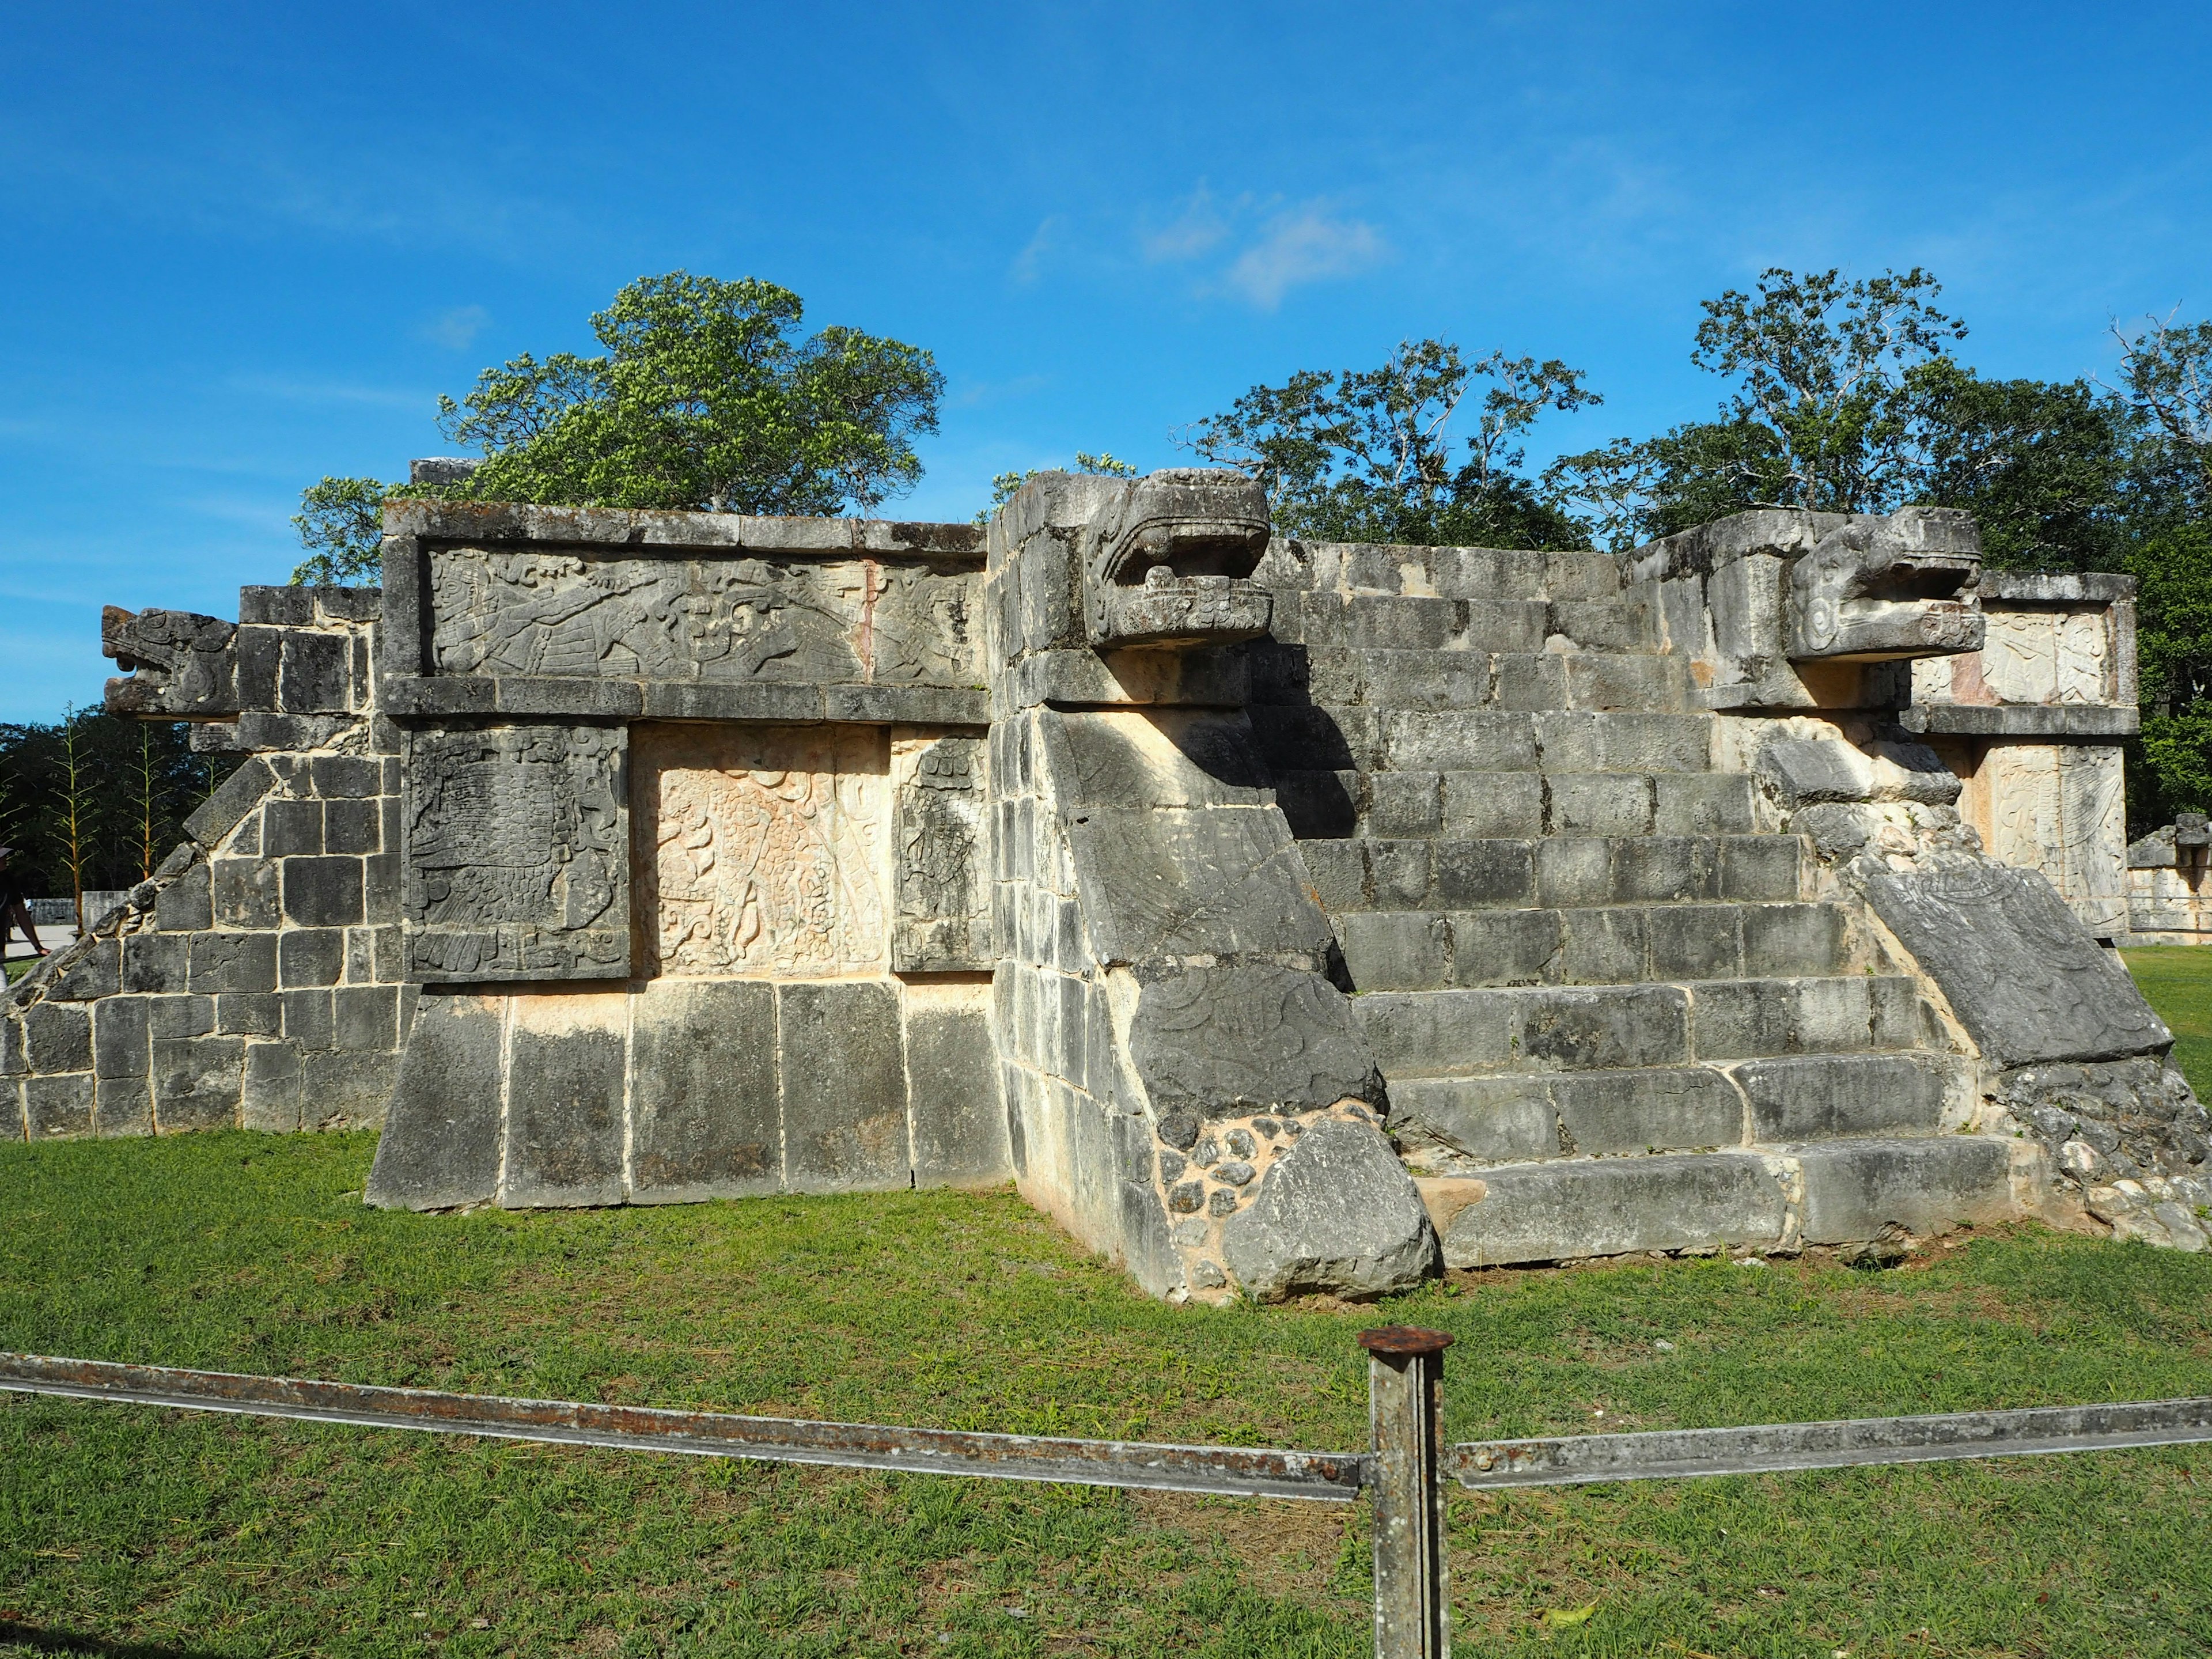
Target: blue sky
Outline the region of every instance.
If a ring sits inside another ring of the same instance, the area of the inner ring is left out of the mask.
[[[99,695],[98,606],[163,605],[233,616],[239,583],[284,580],[299,554],[288,520],[301,486],[327,472],[401,476],[410,456],[442,453],[434,401],[516,351],[591,348],[586,318],[628,279],[676,268],[775,280],[805,296],[810,323],[841,322],[930,347],[950,381],[927,477],[900,515],[966,519],[998,472],[1103,447],[1147,466],[1175,461],[1170,431],[1297,367],[1370,366],[1406,335],[1559,356],[1587,371],[1606,405],[1539,430],[1545,453],[1708,413],[1721,388],[1686,359],[1699,301],[1765,268],[1929,266],[1973,330],[1960,355],[1985,372],[2066,378],[2107,366],[2106,322],[2153,310],[2212,314],[2212,119],[2204,100],[2212,14],[2202,6],[1884,5],[685,6],[16,7],[0,28],[0,720],[46,719]]]

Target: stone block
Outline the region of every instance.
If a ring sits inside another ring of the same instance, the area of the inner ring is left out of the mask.
[[[1426,842],[1370,840],[1362,843],[1367,863],[1367,889],[1370,904],[1382,910],[1427,903],[1435,881],[1433,844]]]
[[[240,1124],[242,1128],[268,1132],[296,1133],[302,1126],[301,1071],[299,1052],[290,1043],[280,1041],[247,1044],[241,1083]]]
[[[1063,808],[1144,806],[1266,805],[1273,803],[1273,780],[1259,752],[1252,722],[1242,711],[1161,709],[1044,713],[1038,727],[1053,791]]]
[[[94,1078],[88,1072],[64,1075],[33,1075],[23,1079],[21,1085],[26,1133],[31,1140],[71,1138],[90,1134],[94,1129],[95,1097]]]
[[[1870,1022],[1865,976],[1804,978],[1792,982],[1793,1014],[1791,1048],[1810,1054],[1850,1053],[1865,1050],[1870,1043]]]
[[[145,1077],[149,1068],[148,999],[118,996],[101,1000],[94,1006],[93,1038],[94,1069],[102,1078]]]
[[[402,918],[403,872],[399,855],[395,852],[369,856],[364,860],[364,913],[367,922],[374,927],[398,923]]]
[[[1762,1158],[1750,1154],[1716,1153],[1534,1164],[1487,1171],[1477,1180],[1453,1183],[1455,1206],[1443,1229],[1444,1265],[1454,1269],[1731,1244],[1767,1244],[1781,1242],[1788,1218],[1784,1188]]]
[[[1656,834],[1674,836],[1751,833],[1756,826],[1753,780],[1742,775],[1722,773],[1656,774],[1653,778],[1655,801],[1652,830]]]
[[[200,847],[211,849],[218,846],[253,808],[259,805],[274,783],[274,775],[265,761],[258,756],[246,758],[185,821],[184,830]]]
[[[1566,1151],[1585,1154],[1640,1153],[1739,1146],[1744,1140],[1744,1109],[1741,1097],[1722,1073],[1704,1068],[1681,1067],[1563,1075],[1553,1081],[1552,1091]]]
[[[1612,892],[1621,902],[1674,903],[1712,900],[1723,896],[1720,862],[1715,844],[1708,838],[1645,836],[1613,842]]]
[[[501,1135],[502,1014],[501,999],[464,995],[426,995],[418,1007],[399,1066],[363,1198],[378,1207],[432,1210],[486,1201],[495,1196],[499,1175]]]
[[[1389,711],[1381,723],[1389,769],[1409,771],[1510,771],[1534,769],[1538,758],[1532,720],[1545,717],[1505,712],[1461,712]]]
[[[1411,1148],[1431,1144],[1458,1156],[1490,1162],[1517,1162],[1557,1157],[1561,1151],[1557,1119],[1550,1095],[1551,1079],[1522,1075],[1493,1077],[1412,1079],[1393,1083],[1389,1091],[1389,1128],[1393,1136]]]
[[[1156,1116],[1186,1109],[1204,1118],[1263,1111],[1310,1112],[1347,1098],[1376,1100],[1381,1088],[1372,1054],[1356,1025],[1351,1001],[1320,975],[1256,963],[1145,973],[1129,1033],[1130,1058]]]
[[[283,859],[282,863],[283,907],[286,919],[296,925],[311,927],[328,927],[359,924],[364,921],[362,861],[357,858],[330,856]]]
[[[1338,927],[1345,963],[1353,985],[1361,991],[1438,989],[1453,982],[1451,925],[1443,915],[1418,911],[1355,912],[1340,917]]]
[[[1297,838],[1346,837],[1357,830],[1360,817],[1357,797],[1360,781],[1358,773],[1299,770],[1275,773],[1278,802]]]
[[[194,995],[232,992],[273,992],[276,988],[276,935],[264,932],[210,932],[191,935],[188,988]]]
[[[1533,838],[1544,833],[1544,779],[1534,772],[1446,771],[1440,774],[1443,835],[1470,839],[1502,838]]]
[[[912,1176],[898,994],[888,983],[860,981],[787,983],[777,987],[780,1060],[782,1078],[786,1185],[795,1191],[862,1190],[905,1188]]]
[[[398,1045],[398,988],[389,986],[343,988],[332,992],[334,1047],[343,1051],[363,1052],[395,1049]]]
[[[1741,912],[1744,973],[1752,976],[1836,974],[1845,963],[1842,909],[1831,904],[1784,903],[1747,905]]]
[[[355,1052],[325,1050],[300,1053],[302,1129],[325,1131],[380,1127],[396,1075],[399,1054],[392,1050]]]
[[[33,1075],[93,1071],[92,1018],[86,1008],[42,1000],[25,1009],[22,1022],[27,1070]]]
[[[1380,993],[1360,996],[1352,1002],[1354,1018],[1385,1074],[1389,1079],[1448,1076],[1506,1063],[1512,1053],[1513,1026],[1511,992],[1454,989],[1431,992]]]
[[[1718,896],[1736,901],[1790,902],[1802,899],[1804,842],[1798,836],[1743,836],[1726,837],[1721,843],[1722,862]]]
[[[113,996],[119,989],[120,940],[113,938],[81,940],[60,957],[57,972],[47,990],[46,1000],[57,1001],[88,1001]]]
[[[517,997],[510,1043],[505,1164],[499,1197],[507,1208],[617,1204],[625,1197],[623,1159],[626,1052],[624,999],[621,994],[554,994]]]
[[[345,635],[288,630],[283,635],[277,696],[282,710],[292,714],[343,713],[350,709],[350,641]]]
[[[283,1036],[301,1048],[309,1050],[329,1049],[334,1045],[335,1033],[332,994],[330,990],[309,989],[279,993],[283,1011]]]
[[[1962,852],[1926,855],[1909,872],[1873,866],[1863,875],[1864,890],[1878,915],[1937,986],[1986,1059],[2002,1067],[2051,1060],[2115,1058],[2162,1048],[2172,1036],[2144,1000],[2116,955],[2098,946],[2042,874]]]
[[[1613,836],[1648,835],[1652,832],[1654,816],[1654,780],[1647,775],[1631,774],[1559,774],[1548,778],[1549,828],[1556,835]]]
[[[149,996],[137,1000],[144,1011],[149,1033],[153,1040],[187,1038],[208,1034],[215,1030],[215,998],[206,995],[174,994]]]
[[[634,1202],[668,1202],[775,1192],[782,1188],[782,1141],[777,1059],[775,988],[769,981],[661,980],[635,997],[632,1012],[631,1086],[632,1135],[631,1184]]]
[[[315,793],[329,800],[374,797],[383,792],[383,764],[376,757],[318,756],[311,761],[311,776]]]
[[[262,809],[262,855],[270,858],[321,855],[325,851],[324,835],[325,804],[316,799],[276,799],[266,801]]]
[[[278,996],[273,993],[240,993],[222,994],[216,998],[216,1029],[220,1034],[274,1036],[282,1031],[282,1006]]]
[[[1534,847],[1534,881],[1536,902],[1544,907],[1565,908],[1599,906],[1611,902],[1615,894],[1613,879],[1613,842],[1604,838],[1559,836],[1540,841]]]
[[[1494,994],[1513,999],[1516,1052],[1523,1063],[1546,1069],[1583,1070],[1675,1065],[1687,1060],[1686,1000],[1682,991],[1668,986],[1622,986],[1598,988],[1551,988]]]
[[[1558,911],[1562,939],[1559,980],[1569,984],[1622,984],[1645,979],[1649,957],[1644,910],[1624,908],[1595,908]]]
[[[1000,1096],[988,1014],[982,1005],[917,1001],[910,992],[905,1012],[905,1040],[915,1184],[921,1186],[978,1186],[1004,1182],[1012,1175],[1006,1106]]]
[[[153,1103],[149,1078],[143,1073],[135,1076],[96,1077],[94,1086],[94,1133],[100,1137],[149,1136],[154,1133]]]
[[[374,799],[332,800],[324,804],[324,846],[332,854],[370,854],[381,851],[380,825],[381,803]]]
[[[27,1069],[23,1050],[23,1037],[21,1017],[15,1009],[0,1002],[0,1077],[13,1078],[21,1076]],[[4,1121],[0,1121],[0,1137],[4,1137],[5,1130]]]
[[[151,1071],[156,1124],[162,1132],[235,1126],[240,1104],[244,1038],[210,1036],[182,1039],[156,1037],[151,1044]]]
[[[188,988],[190,935],[141,932],[122,939],[121,989],[126,993],[183,993]]]
[[[1875,1239],[1892,1224],[1917,1236],[1942,1231],[1959,1223],[1990,1223],[2011,1216],[2010,1142],[1990,1137],[1944,1135],[1919,1139],[1833,1142],[1796,1148],[1804,1187],[1802,1229],[1806,1243],[1832,1243]]]
[[[1139,962],[1163,957],[1242,952],[1297,953],[1321,959],[1333,943],[1328,922],[1307,887],[1304,866],[1280,814],[1267,807],[1138,810],[1092,807],[1070,823],[1067,834],[1085,917],[1100,954],[1107,962]]]
[[[240,624],[263,624],[274,628],[311,625],[314,620],[313,588],[300,585],[251,585],[240,589],[239,612]]]
[[[1557,653],[1516,653],[1493,656],[1495,705],[1501,710],[1531,712],[1560,710],[1569,707],[1567,663]]]
[[[261,858],[218,858],[211,864],[214,917],[219,926],[239,928],[275,928],[278,924],[278,863]]]
[[[1560,913],[1552,910],[1483,910],[1457,913],[1450,918],[1452,955],[1449,983],[1466,987],[1529,985],[1553,980],[1559,974],[1562,935]]]
[[[1795,1011],[1791,981],[1777,980],[1701,982],[1692,988],[1692,1037],[1695,1056],[1702,1061],[1788,1053],[1792,1043]]]
[[[1460,910],[1528,904],[1536,879],[1535,851],[1528,842],[1508,840],[1469,840],[1436,842],[1431,858],[1433,901],[1442,908]]]
[[[1268,1170],[1255,1197],[1221,1224],[1224,1262],[1247,1295],[1265,1301],[1315,1291],[1355,1297],[1380,1295],[1409,1288],[1435,1271],[1437,1243],[1413,1182],[1381,1133],[1368,1126],[1328,1117],[1315,1122]]]
[[[1942,1064],[1932,1056],[1853,1054],[1813,1057],[1760,1059],[1730,1068],[1749,1103],[1754,1140],[1769,1143],[1874,1135],[1932,1133],[1940,1127],[1944,1094]]]
[[[214,926],[210,867],[203,864],[188,869],[160,891],[155,901],[155,926],[160,931],[172,933],[203,930]]]
[[[1742,973],[1741,914],[1735,905],[1708,904],[1658,905],[1645,914],[1650,977],[1662,981],[1738,978]]]
[[[330,986],[338,983],[344,968],[346,933],[343,928],[287,928],[276,936],[278,988],[288,990]]]

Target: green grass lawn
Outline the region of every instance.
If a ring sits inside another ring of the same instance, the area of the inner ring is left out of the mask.
[[[0,1347],[452,1389],[936,1425],[1346,1449],[1364,1443],[1364,1326],[1401,1320],[1451,1330],[1446,1427],[1454,1437],[1873,1414],[2212,1393],[2212,1261],[2021,1228],[1929,1249],[1893,1273],[1853,1273],[1821,1256],[1742,1267],[1725,1259],[1463,1276],[1378,1306],[1173,1310],[1148,1302],[1007,1193],[749,1200],[665,1209],[428,1217],[368,1211],[358,1201],[372,1139],[216,1133],[155,1142],[0,1145]],[[1356,1656],[1368,1650],[1364,1510],[824,1471],[507,1444],[0,1396],[0,1652],[165,1656],[325,1654]],[[1733,1656],[2201,1656],[2212,1650],[2212,1448],[1524,1493],[1453,1493],[1449,1511],[1459,1654]],[[2167,1020],[2212,1051],[2212,951],[2130,953]]]
[[[2163,945],[2122,952],[2132,975],[2175,1035],[2174,1057],[2201,1098],[2212,1102],[2212,948]]]

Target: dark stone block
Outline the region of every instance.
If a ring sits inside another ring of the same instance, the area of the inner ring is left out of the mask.
[[[362,861],[356,857],[286,858],[282,863],[283,908],[287,919],[303,927],[337,927],[360,924],[364,921]]]
[[[262,807],[262,854],[267,857],[313,856],[324,853],[324,803],[313,799],[269,799]]]
[[[202,1036],[213,1031],[215,1021],[215,999],[206,995],[171,994],[143,998],[149,1035],[154,1039],[174,1039]]]
[[[461,1203],[482,1203],[493,1197],[500,1176],[500,1003],[495,998],[437,994],[423,1000],[409,1034],[369,1176],[365,1199],[385,1210],[444,1210]]]
[[[506,1164],[499,1200],[508,1208],[616,1204],[623,1200],[623,1115],[625,1056],[622,996],[528,996],[519,1000],[511,1040]]]
[[[241,1091],[240,1126],[245,1129],[289,1133],[301,1127],[301,1062],[298,1050],[287,1042],[251,1043],[246,1049]]]
[[[143,1073],[132,1076],[98,1077],[95,1081],[94,1133],[102,1137],[150,1136],[154,1130],[152,1097],[149,1077]]]
[[[1650,976],[1660,981],[1735,978],[1741,971],[1740,913],[1735,906],[1709,904],[1656,907],[1646,915]]]
[[[325,989],[280,992],[283,1019],[283,1035],[302,1049],[315,1050],[329,1048],[333,1045],[334,1030],[332,994]]]
[[[402,916],[403,874],[399,854],[395,851],[370,856],[364,860],[364,915],[367,923],[379,925],[399,923]],[[396,846],[396,841],[386,841],[386,846]]]
[[[1459,909],[1527,904],[1534,885],[1532,849],[1528,842],[1509,840],[1480,840],[1437,844],[1432,860],[1435,898],[1441,908]]]
[[[380,811],[378,799],[335,799],[325,804],[324,838],[326,849],[333,854],[369,854],[380,851]]]
[[[155,926],[161,932],[185,932],[206,929],[213,926],[210,870],[202,864],[185,871],[160,892],[155,902]]]
[[[333,1051],[303,1051],[300,1055],[302,1128],[319,1131],[376,1127],[382,1123],[397,1071],[398,1055],[396,1050],[357,1052]]]
[[[909,1084],[915,1181],[921,1186],[987,1184],[1007,1180],[1012,1174],[1004,1107],[999,1093],[996,1060],[985,1009],[981,1006],[939,1006],[917,1000],[910,992],[907,1010],[905,1046]]]
[[[21,1017],[12,1008],[0,1012],[0,1077],[18,1078],[27,1069],[23,1052],[23,1039]],[[0,1121],[0,1138],[4,1136],[4,1121]]]
[[[195,994],[274,991],[276,984],[276,936],[269,933],[227,933],[208,932],[191,936],[189,990]]]
[[[396,986],[345,988],[333,992],[335,1046],[341,1049],[357,1051],[391,1050],[399,1044],[397,1022],[398,991]]]
[[[350,709],[350,644],[345,634],[288,632],[283,636],[278,698],[283,709],[289,714],[345,713]]]
[[[95,1072],[102,1078],[146,1077],[149,1068],[149,999],[118,996],[101,1000],[94,1008],[94,1058]]]
[[[274,928],[278,923],[278,866],[275,861],[257,858],[221,858],[211,865],[214,915],[216,923],[227,927],[246,928]]]
[[[283,635],[277,627],[242,625],[235,636],[238,696],[241,709],[264,712],[276,708]]]
[[[182,993],[187,988],[190,935],[141,933],[124,938],[121,987],[123,992]]]
[[[44,1000],[27,1008],[23,1014],[24,1046],[29,1070],[33,1075],[92,1071],[93,1060],[90,1015],[85,1008]]]
[[[663,980],[635,1000],[632,1015],[633,1198],[642,1203],[775,1192],[781,1188],[781,1136],[776,1055],[775,988],[769,982]]]
[[[495,682],[494,702],[499,714],[568,720],[633,720],[643,714],[645,705],[641,687],[635,682],[560,677],[500,676]]]
[[[73,1075],[32,1076],[22,1081],[24,1115],[28,1138],[34,1140],[88,1135],[93,1131],[95,1099],[94,1080],[88,1073]]]
[[[226,994],[216,997],[216,1029],[221,1034],[268,1036],[279,1036],[283,1025],[280,999],[272,992]]]
[[[344,967],[346,933],[339,928],[288,928],[277,935],[279,988],[287,990],[336,985],[339,981]]]
[[[320,585],[309,590],[323,614],[331,619],[373,623],[382,619],[384,594],[377,586],[335,586]]]
[[[1209,1117],[1272,1110],[1307,1111],[1346,1098],[1378,1100],[1382,1087],[1372,1051],[1354,1023],[1350,1000],[1319,974],[1260,964],[1237,964],[1145,974],[1129,1036],[1131,1059],[1157,1112],[1188,1110]]]
[[[1261,951],[1325,958],[1334,942],[1329,927],[1305,879],[1305,869],[1280,814],[1271,807],[1224,806],[1196,809],[1092,808],[1071,821],[1068,834],[1086,919],[1101,954],[1110,962],[1135,962],[1191,955]]]
[[[87,1001],[114,995],[119,988],[120,941],[113,938],[81,941],[64,956],[47,993],[47,1000],[59,1001]]]
[[[1826,1056],[1758,1060],[1731,1069],[1750,1103],[1754,1140],[1772,1143],[1896,1133],[1931,1133],[1940,1127],[1944,1091],[1942,1070],[1932,1059],[1906,1054],[1843,1054]]]
[[[1534,989],[1515,993],[1518,1051],[1526,1063],[1545,1069],[1589,1070],[1677,1065],[1689,1058],[1686,1031],[1686,1000],[1682,992],[1670,986]]]
[[[184,1039],[155,1039],[152,1045],[152,1073],[156,1123],[161,1131],[234,1127],[239,1111],[245,1040],[240,1037],[211,1036]]]
[[[381,792],[383,763],[377,758],[349,756],[317,756],[311,761],[311,776],[315,793],[328,799],[374,797]]]
[[[262,624],[276,629],[310,626],[314,622],[313,588],[300,585],[250,585],[240,588],[239,612],[240,624]]]
[[[256,756],[243,762],[185,822],[185,833],[203,848],[214,848],[262,799],[274,783],[274,775],[265,762]]]
[[[1862,878],[1875,911],[1938,986],[1986,1058],[2004,1067],[2037,1061],[2113,1058],[2161,1049],[2172,1040],[2115,954],[2100,947],[2042,875],[1966,853],[1926,856],[1909,872],[1870,861]]]
[[[871,981],[781,984],[778,988],[780,1054],[783,1087],[787,1186],[800,1192],[905,1188],[910,1182],[907,1103],[897,992],[891,986]]]

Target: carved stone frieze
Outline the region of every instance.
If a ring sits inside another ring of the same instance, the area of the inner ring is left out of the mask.
[[[1088,636],[1097,647],[1224,643],[1264,635],[1271,620],[1272,594],[1251,577],[1269,542],[1270,520],[1265,489],[1255,481],[1235,471],[1170,468],[1119,488],[1096,512],[1081,537]]]
[[[892,939],[892,967],[898,972],[988,971],[994,961],[986,857],[986,740],[978,736],[951,735],[926,740],[902,758],[906,763],[897,793],[896,878],[896,914]]]
[[[1794,568],[1791,577],[1790,657],[1878,660],[1975,651],[1984,643],[1984,624],[1974,591],[1982,560],[1978,532],[1971,515],[1960,510],[1913,507],[1884,518],[1855,514],[1822,536]]]
[[[808,726],[670,726],[642,728],[638,747],[639,817],[654,833],[641,859],[653,971],[669,975],[815,977],[883,973],[887,964],[888,740],[881,728],[843,725]]]
[[[234,624],[210,617],[174,610],[152,609],[134,612],[111,605],[102,610],[101,652],[130,678],[111,678],[106,686],[106,702],[110,713],[183,719],[232,716],[240,712]]]
[[[492,726],[410,733],[405,769],[406,847],[402,893],[410,976],[428,982],[625,977],[630,973],[625,734],[621,729],[546,726]]]
[[[430,666],[437,674],[572,677],[677,681],[971,685],[981,682],[980,641],[970,624],[969,578],[922,563],[744,557],[653,558],[586,557],[553,550],[504,551],[461,548],[431,554]]]

